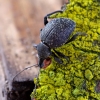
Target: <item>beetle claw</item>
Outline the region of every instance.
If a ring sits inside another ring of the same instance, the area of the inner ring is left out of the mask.
[[[60,52],[59,52],[55,50],[54,50],[58,56],[59,56],[66,59],[68,61],[69,61],[69,57],[66,56]]]
[[[54,52],[52,52],[52,54],[54,58],[54,60],[60,64],[64,63],[63,62],[61,59],[56,56]]]
[[[56,57],[54,57],[55,61],[59,63],[59,64],[63,64],[63,62],[60,58]]]

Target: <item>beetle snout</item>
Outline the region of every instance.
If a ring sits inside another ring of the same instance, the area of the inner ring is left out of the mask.
[[[39,59],[39,67],[42,68],[44,66],[43,61],[46,59],[40,58]]]

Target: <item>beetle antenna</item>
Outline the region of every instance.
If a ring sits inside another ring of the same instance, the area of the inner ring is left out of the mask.
[[[60,13],[64,12],[61,10],[57,10],[59,11],[55,11],[46,15],[44,18],[44,24],[45,26],[48,22],[48,20],[47,20],[50,15],[54,14],[59,12]]]
[[[24,68],[22,71],[19,72],[14,76],[12,81],[14,81],[15,78],[24,71],[30,68],[35,66],[36,67],[39,65],[37,64]]]
[[[39,81],[40,68],[39,69],[36,80],[35,86],[33,92],[33,99],[34,99],[36,92],[37,85]]]

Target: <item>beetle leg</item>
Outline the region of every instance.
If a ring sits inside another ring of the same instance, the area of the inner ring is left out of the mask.
[[[74,34],[71,38],[71,39],[68,40],[65,44],[66,44],[73,41],[77,38],[78,35],[79,37],[79,33]]]
[[[52,54],[54,58],[55,61],[61,64],[64,62],[60,59],[60,58],[56,56],[54,52],[52,52]]]
[[[78,32],[72,36],[71,39],[68,40],[65,44],[66,44],[73,41],[78,37],[76,36],[86,36],[87,34],[86,33]]]
[[[48,20],[47,20],[50,15],[57,13],[62,13],[64,11],[61,10],[57,10],[59,11],[55,11],[46,15],[44,18],[44,24],[45,26],[48,22]]]
[[[57,55],[61,57],[67,59],[65,60],[69,61],[69,58],[60,52],[59,52],[54,49],[53,49],[56,53]]]

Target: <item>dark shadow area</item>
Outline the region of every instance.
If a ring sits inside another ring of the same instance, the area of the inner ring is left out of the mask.
[[[31,94],[33,90],[35,85],[32,79],[32,81],[27,80],[29,81],[21,81],[23,82],[19,81],[21,82],[15,81],[12,83],[12,87],[11,91],[8,92],[7,96],[7,100],[31,100],[30,94]]]

